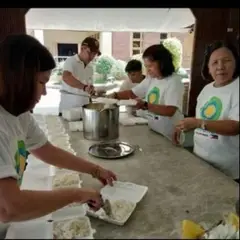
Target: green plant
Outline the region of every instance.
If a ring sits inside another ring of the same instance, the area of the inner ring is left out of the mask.
[[[95,70],[98,74],[102,74],[108,76],[106,75],[110,74],[113,64],[114,66],[115,59],[111,56],[105,55],[101,55],[96,61],[93,65],[94,65],[95,69]]]
[[[115,60],[115,61],[112,67],[111,72],[110,74],[117,80],[121,80],[125,78],[127,75],[125,71],[126,63],[125,61],[119,60]]]
[[[168,38],[164,40],[163,40],[162,44],[163,42],[164,47],[168,49],[172,54],[173,58],[173,63],[176,72],[178,71],[182,64],[182,54],[183,56],[182,49],[182,45],[179,39],[175,38]]]
[[[50,75],[55,76],[62,76],[63,72],[63,66],[65,61],[62,61],[56,64],[56,68],[52,70],[52,74]]]

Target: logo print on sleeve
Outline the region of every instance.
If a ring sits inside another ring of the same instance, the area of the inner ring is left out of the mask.
[[[18,182],[19,186],[21,184],[23,175],[25,168],[26,161],[27,155],[27,153],[24,141],[20,140],[17,144],[18,150],[16,151],[15,158],[15,165],[16,171],[19,177]]]

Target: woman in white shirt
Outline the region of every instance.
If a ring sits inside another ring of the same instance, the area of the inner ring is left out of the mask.
[[[20,189],[26,163],[27,151],[48,164],[75,171],[90,174],[105,184],[111,184],[116,177],[114,173],[99,166],[52,145],[29,112],[36,104],[40,99],[42,95],[46,95],[46,84],[48,81],[52,70],[55,66],[55,62],[50,52],[33,37],[24,34],[8,36],[0,45],[0,129],[0,228],[2,231],[1,223],[30,220],[43,216],[74,202],[91,203],[93,208],[98,209],[102,206],[102,200],[100,192],[92,189],[76,188],[67,188],[48,191],[26,190]]]
[[[203,64],[202,75],[204,79],[212,82],[205,86],[199,95],[197,100],[196,113],[196,117],[190,118],[186,118],[178,123],[174,136],[175,143],[178,143],[179,135],[181,131],[187,132],[188,131],[194,130],[194,153],[229,176],[236,180],[239,179],[239,72],[240,68],[239,63],[239,55],[236,48],[229,44],[219,41],[209,46],[206,51]]]
[[[141,109],[149,111],[147,115],[148,120],[148,124],[151,129],[163,135],[169,139],[171,139],[175,122],[183,119],[182,108],[182,104],[184,88],[180,77],[175,74],[173,62],[173,57],[169,50],[164,47],[163,44],[157,44],[149,47],[144,51],[143,56],[144,63],[147,70],[147,76],[142,82],[130,90],[113,93],[111,96],[117,99],[138,99],[137,108]],[[145,98],[145,101],[139,100]]]

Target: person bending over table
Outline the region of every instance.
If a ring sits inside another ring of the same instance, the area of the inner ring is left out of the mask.
[[[95,94],[95,89],[93,85],[93,67],[90,63],[95,57],[101,54],[99,50],[99,43],[97,39],[90,37],[86,37],[83,41],[81,45],[81,51],[77,54],[66,59],[63,67],[62,86],[60,99],[59,110],[59,116],[62,116],[62,111],[68,109],[77,107],[81,107],[84,105],[89,103],[89,95]]]
[[[0,45],[0,123],[0,222],[4,223],[29,220],[41,217],[74,202],[88,203],[91,202],[93,209],[99,209],[103,203],[102,198],[99,191],[93,189],[77,188],[68,188],[46,191],[20,190],[27,154],[27,150],[39,159],[51,165],[59,167],[89,174],[98,179],[104,184],[112,184],[112,180],[116,180],[116,175],[111,171],[83,159],[52,145],[29,112],[41,98],[41,95],[46,95],[46,84],[49,79],[51,71],[55,66],[55,62],[49,51],[34,38],[25,34],[23,35],[9,35]]]
[[[173,137],[173,141],[178,144],[179,135],[182,131],[186,132],[194,130],[194,153],[201,158],[232,178],[239,182],[239,73],[240,69],[239,60],[239,54],[235,46],[221,41],[217,41],[207,47],[204,57],[202,71],[202,75],[205,80],[211,81],[211,83],[207,84],[202,90],[197,99],[196,113],[196,117],[186,118],[177,124]]]
[[[127,73],[128,77],[128,79],[124,80],[120,88],[120,92],[121,91],[131,90],[134,87],[141,83],[145,78],[145,75],[143,75],[142,70],[142,65],[141,61],[134,59],[128,62],[125,68],[125,72]],[[141,115],[141,112],[142,110],[139,111],[138,109],[137,112],[135,107],[127,106],[126,108],[127,112],[131,115]]]
[[[147,70],[147,76],[141,83],[129,90],[117,92],[108,95],[109,98],[124,99],[137,99],[137,109],[147,110],[148,126],[154,131],[163,135],[171,140],[175,122],[183,119],[184,117],[182,113],[182,106],[184,90],[184,86],[179,76],[175,74],[173,62],[173,57],[169,50],[165,48],[163,44],[157,44],[149,47],[144,51],[143,56],[144,63]]]

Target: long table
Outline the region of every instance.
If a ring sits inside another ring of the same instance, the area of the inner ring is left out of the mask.
[[[128,126],[120,128],[120,135],[119,140],[127,142],[134,145],[138,145],[143,151],[137,150],[134,155],[126,158],[113,161],[100,159],[92,157],[88,154],[88,148],[95,142],[84,140],[82,132],[71,132],[69,133],[73,149],[81,156],[91,161],[114,171],[121,181],[128,181],[148,186],[149,190],[146,196],[138,205],[135,211],[127,223],[121,227],[106,223],[98,219],[91,218],[92,225],[96,230],[95,238],[113,239],[122,238],[180,238],[181,221],[185,219],[190,219],[197,222],[214,223],[220,219],[225,212],[234,211],[235,204],[239,195],[239,188],[238,184],[228,177],[185,149],[175,146],[168,140],[152,131],[146,126]],[[88,187],[101,188],[100,183],[87,175],[83,175],[83,187]]]
[[[91,217],[91,225],[96,230],[95,239],[140,238],[180,238],[181,220],[188,219],[198,222],[214,223],[220,219],[225,212],[234,211],[235,203],[239,195],[239,188],[237,183],[186,150],[182,148],[174,146],[171,142],[160,135],[153,132],[146,126],[121,126],[119,140],[141,147],[141,151],[137,150],[134,154],[126,158],[113,161],[100,159],[92,157],[88,154],[88,148],[95,142],[84,140],[82,132],[68,132],[72,147],[78,155],[112,170],[116,173],[120,181],[127,181],[147,186],[149,189],[147,194],[137,206],[136,210],[124,226],[117,226]],[[101,188],[100,182],[88,175],[82,175],[83,187]],[[35,169],[33,174],[39,179],[44,179],[46,170],[45,164],[41,164]],[[27,180],[27,176],[31,175],[30,169],[24,180],[24,187],[29,186],[31,189],[38,188],[37,182],[32,182]],[[68,128],[68,124],[64,122],[66,129]]]

